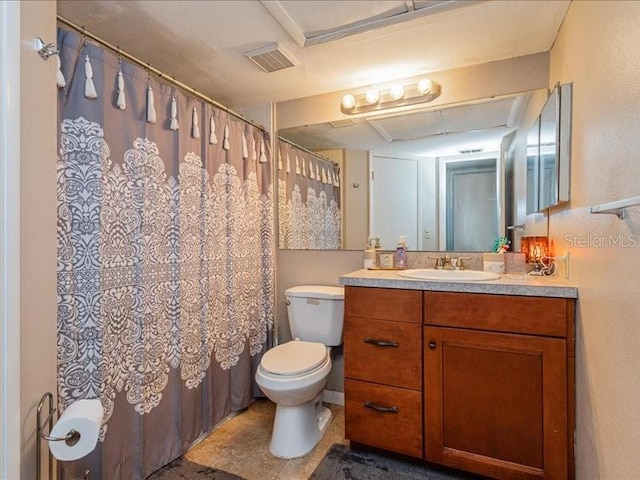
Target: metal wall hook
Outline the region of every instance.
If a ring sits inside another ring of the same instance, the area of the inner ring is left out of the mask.
[[[42,59],[46,61],[52,56],[57,54],[60,52],[55,48],[55,44],[51,43],[46,43],[38,36],[35,41],[35,49]]]

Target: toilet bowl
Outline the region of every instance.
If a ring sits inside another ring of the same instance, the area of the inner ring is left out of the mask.
[[[331,418],[331,410],[321,405],[322,392],[332,366],[330,348],[341,344],[344,314],[344,289],[338,286],[294,286],[285,291],[288,317],[292,335],[296,339],[271,349],[264,354],[255,374],[256,382],[266,396],[277,405],[269,449],[274,456],[288,459],[302,456],[312,450],[322,436]]]
[[[256,372],[256,382],[267,397],[276,404],[276,410],[269,450],[275,456],[288,459],[302,456],[312,450],[322,436],[331,418],[330,410],[321,404],[322,392],[331,368],[331,360],[328,349],[323,343],[294,340],[267,351],[264,356]]]

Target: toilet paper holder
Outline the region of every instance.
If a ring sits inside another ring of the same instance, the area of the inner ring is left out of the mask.
[[[49,441],[65,441],[70,446],[75,445],[80,439],[80,435],[77,431],[72,430],[64,437],[53,437],[49,435],[53,427],[54,421],[53,417],[56,411],[53,404],[53,394],[47,391],[42,397],[38,405],[37,410],[36,467],[36,480],[41,480],[41,443],[43,439]],[[49,479],[53,478],[53,456],[49,450],[48,457],[48,465]],[[42,422],[42,412],[46,402],[48,413],[46,418]],[[48,434],[44,432],[47,425],[48,427]]]

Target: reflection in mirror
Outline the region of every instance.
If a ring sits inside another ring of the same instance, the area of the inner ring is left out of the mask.
[[[502,138],[515,130],[530,97],[529,92],[422,110],[349,119],[344,121],[302,126],[279,130],[280,136],[331,159],[341,158],[343,213],[342,244],[345,249],[363,249],[369,237],[381,237],[382,249],[394,249],[399,235],[407,235],[410,250],[434,251],[451,249],[473,251],[489,251],[496,236],[504,236],[504,225],[500,225],[498,212],[504,211],[504,194],[498,187],[498,176],[503,174],[500,146]]]
[[[478,160],[451,162],[446,162],[446,193],[445,197],[446,207],[446,250],[457,251],[490,251],[496,238],[499,234],[497,203],[496,174],[497,157]]]
[[[538,172],[539,164],[540,132],[540,117],[538,116],[529,130],[527,136],[527,154],[526,195],[526,210],[527,216],[538,211]]]
[[[558,87],[554,88],[542,110],[540,117],[539,169],[538,211],[543,210],[558,203],[558,159],[557,155],[559,116]]]
[[[340,249],[342,244],[342,230],[339,168],[338,164],[317,154],[279,138],[276,149],[278,161],[278,187],[279,249],[325,249],[329,250]]]
[[[557,85],[550,94],[540,114],[529,131],[527,139],[527,215],[538,212],[567,201],[569,197],[569,175],[571,131],[571,84]]]

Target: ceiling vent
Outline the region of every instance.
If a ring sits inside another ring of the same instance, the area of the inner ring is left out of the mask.
[[[294,58],[275,43],[271,43],[260,48],[245,52],[244,55],[264,71],[269,73],[295,66]]]

